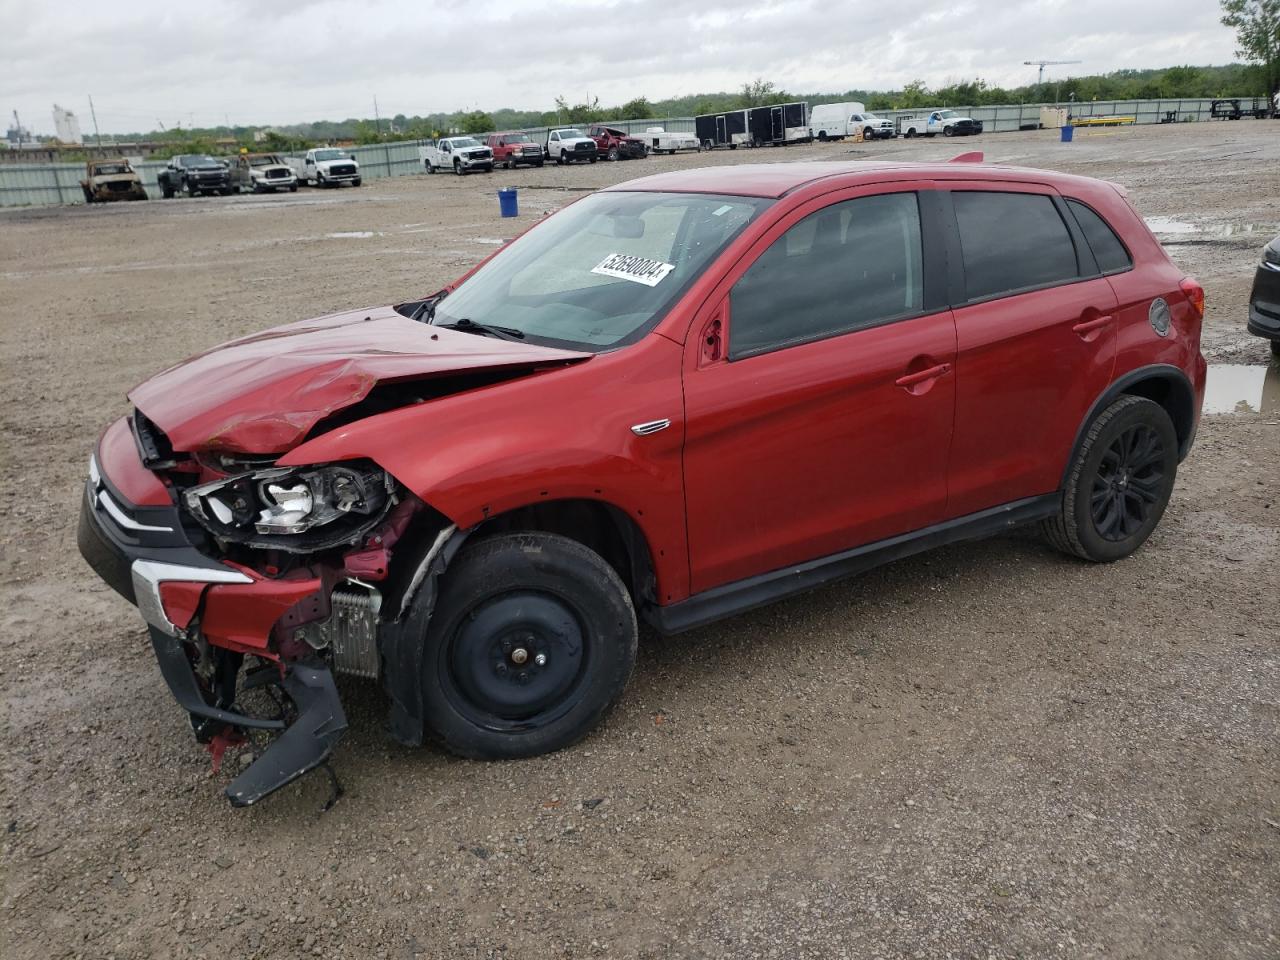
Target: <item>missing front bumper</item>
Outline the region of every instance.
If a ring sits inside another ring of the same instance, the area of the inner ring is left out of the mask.
[[[232,709],[224,709],[209,704],[182,642],[152,626],[150,633],[153,647],[164,679],[178,703],[192,715],[234,729],[256,729],[279,735],[254,763],[227,786],[225,794],[233,806],[244,807],[255,803],[323,764],[349,726],[331,672],[323,665],[299,663],[286,665],[278,684],[297,709],[297,718],[288,726],[283,720],[252,717]]]

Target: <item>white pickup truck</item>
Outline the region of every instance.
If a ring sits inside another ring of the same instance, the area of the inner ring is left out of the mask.
[[[419,147],[419,156],[427,173],[432,174],[441,170],[463,175],[474,170],[492,173],[495,165],[493,150],[471,136],[455,136],[428,141]]]
[[[594,164],[599,156],[596,141],[575,128],[560,128],[549,131],[544,150],[546,158],[562,165],[577,160],[586,160]]]
[[[900,118],[898,122],[898,130],[904,137],[911,138],[918,136],[932,137],[939,133],[947,136],[976,135],[983,131],[983,123],[949,109],[937,109],[916,116]]]
[[[308,150],[303,158],[290,157],[287,162],[293,170],[299,182],[319,187],[338,186],[347,183],[354,187],[360,186],[362,182],[358,164],[352,155],[338,148],[323,147]]]

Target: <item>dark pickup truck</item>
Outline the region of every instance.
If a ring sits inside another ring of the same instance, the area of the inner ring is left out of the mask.
[[[648,154],[643,140],[631,136],[622,130],[601,125],[591,125],[586,134],[596,142],[598,154],[611,161],[634,158],[643,158]]]
[[[167,166],[158,173],[157,178],[163,199],[168,199],[183,191],[193,197],[201,194],[216,193],[226,196],[233,192],[229,168],[225,163],[206,155],[179,155],[172,158]]]

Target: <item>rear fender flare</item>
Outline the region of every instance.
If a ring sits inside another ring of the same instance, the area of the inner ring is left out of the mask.
[[[1155,364],[1134,369],[1115,380],[1093,403],[1078,427],[1070,453],[1063,470],[1060,486],[1065,485],[1068,474],[1083,442],[1089,426],[1100,413],[1120,396],[1129,393],[1140,393],[1132,388],[1149,381],[1160,381],[1168,387],[1168,402],[1161,405],[1174,407],[1170,412],[1179,437],[1179,462],[1186,458],[1193,443],[1198,419],[1195,404],[1195,393],[1190,380],[1184,371],[1175,366],[1167,364]]]

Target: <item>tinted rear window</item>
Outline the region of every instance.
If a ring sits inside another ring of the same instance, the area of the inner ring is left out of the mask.
[[[975,300],[1071,280],[1079,275],[1071,234],[1050,197],[1038,194],[975,191],[953,193],[962,249],[968,299]]]
[[[1093,253],[1101,272],[1106,273],[1128,269],[1132,264],[1132,260],[1120,239],[1102,217],[1089,207],[1077,200],[1067,200],[1067,205],[1075,217]]]

